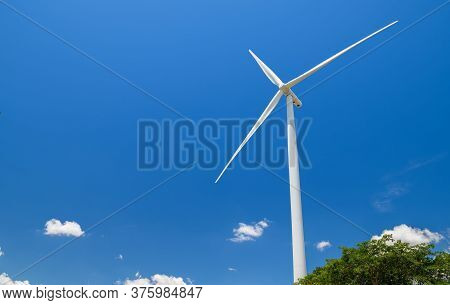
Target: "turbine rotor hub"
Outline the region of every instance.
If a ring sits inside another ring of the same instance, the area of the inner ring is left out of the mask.
[[[280,88],[279,86],[279,90],[286,96],[288,96],[291,92],[290,88],[285,84],[283,84]]]

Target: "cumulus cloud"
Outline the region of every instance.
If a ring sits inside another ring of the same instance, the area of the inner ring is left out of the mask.
[[[182,277],[168,276],[170,275],[160,274],[156,274],[152,276],[149,278],[142,277],[139,273],[136,273],[135,277],[137,278],[133,279],[128,279],[128,278],[122,283],[125,285],[186,285],[186,283],[183,279]]]
[[[248,225],[244,223],[239,223],[238,227],[234,229],[233,228],[233,233],[234,237],[230,238],[229,240],[233,242],[238,242],[236,243],[255,240],[257,238],[261,237],[264,231],[269,225],[269,221],[264,219],[255,224],[251,225]]]
[[[227,270],[233,272],[238,270],[232,267],[228,267]]]
[[[5,273],[1,273],[0,276],[0,285],[28,285],[30,284],[29,281],[25,280],[26,281],[16,281],[12,279]]]
[[[55,219],[50,219],[52,220],[47,221],[45,225],[45,235],[58,236],[70,236],[79,237],[83,235],[85,231],[82,231],[81,226],[77,223],[73,221],[67,221],[63,223],[59,220]]]
[[[393,239],[397,241],[398,240],[407,243],[414,246],[419,244],[426,243],[424,244],[436,243],[443,239],[442,235],[436,232],[432,232],[426,228],[422,230],[417,228],[410,227],[405,224],[398,225],[400,226],[396,226],[391,230],[384,230],[381,235],[377,236],[376,235],[372,237],[372,240],[376,240],[380,239],[384,235],[392,235]]]
[[[391,184],[387,186],[385,191],[377,195],[374,201],[373,202],[373,206],[378,210],[381,212],[386,212],[392,209],[392,202],[396,199],[408,193],[409,190],[407,186],[403,184]]]
[[[332,246],[330,242],[328,241],[321,241],[316,244],[316,249],[320,251],[324,251],[325,249],[330,247]]]
[[[136,279],[126,279],[123,284],[126,285],[152,285],[151,280],[148,278],[138,278]]]
[[[182,277],[178,277],[170,276],[162,274],[156,274],[151,277],[152,282],[157,285],[186,285],[186,284]]]

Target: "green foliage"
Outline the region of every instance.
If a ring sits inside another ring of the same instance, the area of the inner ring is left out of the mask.
[[[450,284],[450,254],[443,252],[432,252],[434,245],[423,244],[412,246],[406,243],[399,241],[394,241],[390,235],[385,235],[381,239],[367,241],[360,243],[354,248],[341,247],[342,255],[340,259],[328,259],[325,266],[316,268],[313,272],[294,284],[315,285],[343,285],[347,284],[360,285],[387,285],[394,284],[398,285],[419,284]]]

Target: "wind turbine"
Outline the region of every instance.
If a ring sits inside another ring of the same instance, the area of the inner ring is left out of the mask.
[[[342,55],[351,49],[390,27],[399,21],[395,21],[344,49],[296,78],[284,84],[277,75],[249,49],[249,51],[260,67],[272,83],[278,87],[278,90],[262,114],[243,141],[232,156],[214,183],[217,183],[231,163],[252,136],[272,112],[277,105],[281,97],[285,94],[287,105],[287,124],[288,146],[289,173],[290,189],[291,213],[293,256],[293,266],[294,282],[301,278],[305,277],[307,273],[304,242],[303,223],[301,202],[300,189],[300,182],[298,156],[295,122],[294,123],[293,103],[298,107],[303,106],[300,100],[294,93],[291,88],[304,80]]]

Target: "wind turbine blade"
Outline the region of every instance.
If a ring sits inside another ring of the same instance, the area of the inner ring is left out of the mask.
[[[292,80],[285,85],[289,88],[290,88],[294,86],[313,74],[333,61],[337,58],[358,45],[374,36],[388,28],[397,23],[399,21],[395,21],[384,27],[364,38],[353,44],[326,60],[316,66],[315,67],[296,78]]]
[[[215,183],[217,183],[231,163],[252,136],[262,124],[274,109],[278,103],[280,99],[283,94],[281,91],[278,91],[269,103],[265,110],[264,111],[250,131],[235,152],[222,171],[216,180]]]
[[[283,83],[273,71],[263,62],[250,50],[249,51],[250,53],[256,61],[265,74],[269,79],[274,84],[278,87],[280,87],[284,84]]]

